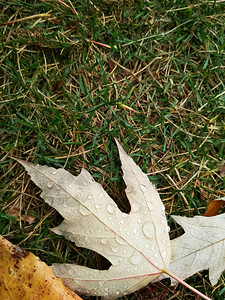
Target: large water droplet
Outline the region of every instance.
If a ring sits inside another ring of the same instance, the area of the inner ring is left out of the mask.
[[[98,204],[96,204],[95,207],[96,209],[100,209],[102,207]]]
[[[105,245],[106,243],[107,245],[107,239],[106,238],[102,238],[101,241],[101,243]]]
[[[115,210],[115,207],[111,204],[109,204],[107,208],[108,213],[113,214],[114,214]]]
[[[139,203],[135,202],[133,204],[132,202],[131,208],[133,212],[137,212],[140,211],[140,207],[141,208]]]
[[[148,200],[147,205],[150,211],[152,211],[154,207],[152,203],[149,201]]]
[[[112,252],[117,253],[119,250],[119,248],[114,246],[111,247],[112,251]]]
[[[121,245],[127,245],[127,242],[123,239],[122,238],[117,236],[116,239],[117,242]]]
[[[147,238],[154,238],[155,236],[155,232],[154,225],[152,223],[148,222],[146,222],[143,226],[143,232]]]
[[[46,197],[46,202],[50,205],[52,206],[53,204],[54,199],[51,197],[47,198]]]
[[[47,186],[48,188],[52,188],[54,184],[52,181],[48,181],[50,182],[47,182]]]
[[[130,257],[130,261],[131,263],[137,265],[135,264],[140,264],[142,260],[143,257],[142,256],[140,253],[137,252],[135,253]]]
[[[146,185],[142,184],[141,183],[140,187],[143,192],[146,192],[147,188]]]
[[[92,195],[89,195],[88,198],[90,201],[92,199]]]
[[[134,169],[132,170],[133,174],[137,175],[137,171],[138,170]]]
[[[68,273],[71,275],[74,275],[74,271],[72,269],[68,269]]]
[[[133,191],[133,187],[130,185],[128,185],[126,189],[126,193],[128,194],[132,192]]]
[[[142,222],[141,218],[138,218],[137,221],[140,225]]]
[[[88,215],[92,213],[85,207],[83,206],[80,206],[80,213],[83,215]]]
[[[55,169],[54,171],[53,169],[52,174],[55,175],[56,173]]]

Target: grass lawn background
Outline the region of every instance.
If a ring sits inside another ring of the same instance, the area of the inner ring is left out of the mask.
[[[55,262],[77,263],[94,268],[106,269],[108,262],[95,253],[79,247],[48,230],[63,221],[59,214],[41,199],[39,190],[32,182],[22,167],[12,160],[11,156],[23,158],[35,163],[64,168],[77,176],[82,167],[88,170],[125,212],[129,212],[129,206],[125,195],[117,149],[113,138],[118,138],[122,145],[157,187],[166,208],[172,238],[181,232],[173,222],[170,214],[189,216],[204,214],[210,200],[225,196],[225,158],[224,154],[225,136],[225,94],[224,90],[225,68],[225,1],[120,1],[113,0],[85,1],[65,0],[64,4],[59,1],[0,0],[0,23],[9,23],[0,27],[0,167],[0,234],[21,247],[32,252],[48,264]],[[183,286],[170,287],[168,279],[120,299],[200,299]],[[211,287],[206,270],[186,281],[213,299],[225,299],[224,275],[216,287]],[[23,213],[35,216],[35,222],[30,224],[21,220]],[[9,216],[5,211],[16,206],[20,213],[18,217]],[[98,299],[95,297],[82,297],[86,299]]]

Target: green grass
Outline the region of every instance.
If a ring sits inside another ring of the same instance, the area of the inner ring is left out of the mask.
[[[6,25],[0,26],[0,157],[1,173],[0,194],[0,234],[21,247],[30,250],[48,264],[55,262],[76,262],[90,267],[107,268],[107,262],[96,254],[84,249],[79,249],[72,243],[50,232],[49,228],[59,225],[62,218],[41,199],[39,189],[32,183],[22,167],[10,157],[20,157],[29,161],[56,167],[64,167],[77,176],[83,166],[91,172],[124,211],[128,211],[129,207],[124,192],[117,149],[114,142],[115,137],[119,139],[126,150],[156,185],[164,202],[173,236],[177,231],[169,214],[190,216],[204,214],[210,200],[225,196],[224,174],[221,170],[225,161],[224,149],[225,135],[225,95],[224,91],[225,63],[225,1],[138,1],[126,0],[122,1],[98,0],[87,1],[64,0],[75,12],[55,1],[0,0],[0,24],[43,13],[52,14],[47,18],[33,18]],[[167,280],[120,299],[200,299],[182,286],[170,287]],[[207,271],[190,278],[187,282],[214,299],[224,299],[224,275],[216,287],[210,286]],[[36,222],[30,225],[5,212],[14,205],[18,205],[21,214],[28,213],[36,218]],[[112,48],[97,44],[90,41],[104,43]],[[83,299],[97,299],[88,297]]]

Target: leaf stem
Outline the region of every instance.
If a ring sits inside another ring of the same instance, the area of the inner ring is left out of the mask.
[[[199,291],[193,287],[188,284],[184,281],[169,271],[165,269],[162,269],[162,272],[167,274],[168,275],[173,278],[184,286],[186,287],[195,293],[200,296],[204,299],[208,300],[212,300],[212,299],[203,294]]]

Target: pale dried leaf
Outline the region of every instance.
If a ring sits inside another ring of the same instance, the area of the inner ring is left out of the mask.
[[[117,142],[119,150],[125,182],[127,186],[126,193],[131,205],[131,212],[127,214],[121,212],[115,203],[87,171],[83,169],[79,176],[75,177],[63,169],[57,169],[32,164],[19,160],[30,174],[31,178],[43,191],[41,195],[46,202],[58,210],[65,219],[62,224],[52,230],[56,233],[63,235],[72,241],[78,246],[94,250],[108,259],[112,265],[109,270],[101,271],[70,264],[56,264],[52,266],[55,274],[63,279],[64,283],[72,289],[84,294],[99,295],[103,296],[107,299],[114,299],[134,291],[146,285],[160,275],[161,269],[165,269],[170,259],[170,244],[164,207],[156,190],[147,177],[128,155]]]
[[[170,264],[168,268],[170,271],[181,279],[185,279],[200,271],[209,269],[209,278],[213,286],[216,284],[225,268],[225,213],[214,217],[195,216],[194,218],[190,218],[178,216],[173,216],[176,222],[182,226],[185,231],[183,235],[171,241],[172,252]],[[172,279],[172,284],[178,283]],[[167,275],[163,276],[164,277],[168,277]]]

